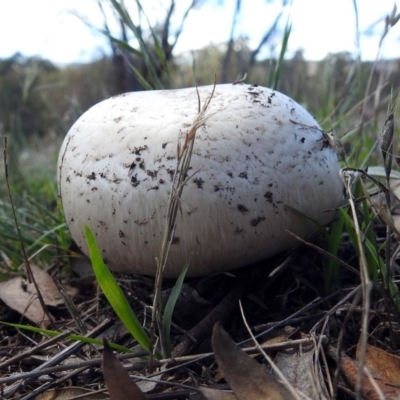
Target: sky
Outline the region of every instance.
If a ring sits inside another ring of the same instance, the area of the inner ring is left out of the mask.
[[[104,19],[96,0],[0,0],[0,58],[6,58],[18,52],[28,56],[38,55],[48,59],[59,65],[77,62],[87,62],[109,53],[109,45],[105,37],[97,31],[103,27]],[[301,49],[306,59],[317,60],[324,58],[329,53],[348,51],[354,54],[357,50],[356,19],[353,0],[293,0],[292,5],[286,7],[280,25],[282,29],[289,20],[293,26],[289,42],[289,56]],[[236,0],[201,0],[201,5],[190,12],[174,53],[178,54],[203,47],[211,43],[218,44],[228,41]],[[362,60],[372,60],[376,58],[379,46],[379,41],[384,29],[384,17],[391,13],[395,4],[393,0],[356,0],[358,10],[359,40]],[[253,49],[281,10],[282,0],[269,1],[265,0],[242,0],[242,8],[235,35],[248,37],[250,45]],[[389,31],[383,43],[380,55],[384,58],[400,58],[400,22]],[[162,19],[166,12],[167,0],[142,0],[144,10],[152,24]],[[177,27],[183,12],[191,0],[176,0],[177,7],[173,20],[173,26]],[[109,9],[107,0],[100,0],[104,6],[110,28],[117,33],[118,26]],[[279,48],[283,37],[277,35],[273,40],[272,44]],[[135,5],[135,0],[125,0],[125,4]],[[136,14],[136,8],[132,7],[132,19]]]

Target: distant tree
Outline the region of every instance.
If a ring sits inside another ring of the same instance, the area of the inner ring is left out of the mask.
[[[143,26],[142,21],[147,19],[141,4],[137,0],[136,23],[132,17],[130,12],[123,1],[109,0],[105,2],[114,10],[113,16],[118,20],[120,32],[114,36],[110,28],[110,22],[107,18],[103,5],[99,0],[98,4],[104,17],[104,26],[103,33],[108,37],[112,52],[112,58],[115,68],[117,91],[121,92],[141,90],[151,88],[161,88],[168,85],[170,70],[173,58],[173,51],[183,30],[186,19],[192,9],[198,4],[200,0],[192,0],[180,19],[177,29],[172,30],[171,21],[172,17],[176,11],[176,0],[170,0],[164,18],[154,26]],[[130,46],[131,41],[136,41],[137,47]]]
[[[282,7],[280,13],[276,16],[274,21],[270,27],[267,27],[266,31],[260,39],[258,45],[253,49],[249,51],[246,57],[241,59],[240,65],[238,65],[237,76],[238,80],[246,73],[248,73],[255,64],[257,57],[265,46],[269,43],[271,39],[278,31],[279,27],[279,23],[283,14],[283,11],[289,0],[282,0]],[[230,65],[232,61],[232,55],[235,44],[239,38],[235,36],[237,22],[242,6],[242,0],[236,0],[236,4],[232,20],[230,36],[227,45],[227,49],[222,63],[221,74],[221,82],[224,83],[229,82],[228,75],[228,70],[230,69]],[[272,2],[271,0],[267,2]]]
[[[6,133],[18,133],[26,136],[34,134],[43,135],[51,122],[51,117],[47,110],[48,106],[40,91],[41,77],[44,72],[51,72],[57,69],[51,62],[37,57],[24,57],[19,52],[9,58],[0,60],[0,122],[1,130]]]
[[[101,30],[109,39],[115,71],[116,87],[119,92],[132,91],[153,88],[171,87],[171,71],[175,69],[174,50],[184,28],[187,17],[194,7],[200,7],[210,0],[193,0],[189,2],[186,10],[181,14],[177,16],[177,1],[171,0],[166,4],[164,16],[151,25],[142,6],[146,7],[146,3],[139,0],[128,5],[123,0],[106,0],[102,2],[97,1],[104,18],[104,26]],[[246,36],[238,36],[236,27],[242,10],[242,0],[236,0],[232,21],[230,36],[224,47],[224,53],[217,68],[218,82],[227,82],[232,81],[232,73],[234,73],[234,80],[250,72],[256,62],[257,58],[266,46],[271,44],[271,40],[280,30],[279,24],[289,0],[280,0],[282,4],[281,10],[259,40],[259,44],[250,50]],[[119,27],[116,32],[110,28],[117,25]],[[216,6],[224,5],[225,1],[221,0]],[[279,0],[266,0],[266,3],[271,3]],[[181,21],[172,23],[173,19]],[[204,27],[208,23],[204,21]],[[136,7],[132,9],[132,4]],[[264,11],[268,11],[268,6]]]

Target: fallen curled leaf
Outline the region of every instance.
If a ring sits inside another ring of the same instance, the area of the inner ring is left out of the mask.
[[[323,376],[320,364],[315,359],[315,348],[313,344],[309,346],[305,346],[299,349],[297,348],[282,350],[278,352],[274,360],[274,362],[290,383],[295,388],[307,396],[312,399],[327,400],[329,396]]]
[[[84,399],[93,400],[99,400],[108,399],[108,396],[103,393],[98,393],[87,389],[76,387],[70,387],[66,388],[48,390],[34,398],[36,400],[67,400],[81,395],[85,395]]]
[[[212,344],[216,359],[220,368],[224,374],[226,379],[238,400],[292,400],[293,397],[283,384],[272,375],[259,363],[241,350],[232,340],[229,335],[225,332],[220,323],[218,323],[214,326],[212,338]]]
[[[137,385],[143,393],[147,393],[153,390],[157,386],[158,382],[157,380],[141,380],[136,383]],[[169,368],[167,363],[166,363],[161,366],[161,367],[157,369],[157,371],[162,372]],[[162,379],[160,374],[158,378],[158,379]],[[138,360],[141,361],[141,359]]]
[[[367,345],[366,350],[365,365],[369,370],[383,379],[387,380],[395,384],[400,385],[400,357],[396,356],[385,351],[381,349],[371,345]],[[357,359],[359,359],[360,346],[358,343],[356,354]]]
[[[0,298],[7,306],[21,314],[37,325],[42,327],[46,327],[48,322],[39,300],[34,284],[29,282],[21,277],[16,277],[8,281],[0,282]],[[35,265],[31,265],[32,272],[44,301],[45,304],[51,306],[58,306],[64,303],[63,298],[53,280],[51,276],[45,271]]]
[[[371,372],[372,378],[379,389],[383,394],[385,399],[390,400],[398,400],[400,396],[400,386],[386,379],[382,379],[379,375]],[[358,372],[358,363],[342,353],[340,360],[340,370],[354,390],[356,385]],[[372,383],[370,378],[364,374],[362,381],[362,385],[363,399],[368,400],[381,400],[381,396]],[[328,353],[333,359],[338,360],[336,349],[330,346]]]
[[[108,392],[111,400],[147,400],[147,398],[136,384],[130,377],[128,373],[119,360],[115,356],[107,341],[104,338],[103,365],[103,373]]]
[[[226,392],[221,390],[213,389],[214,388],[201,387],[199,389],[201,393],[206,400],[237,400],[237,398],[234,393]]]

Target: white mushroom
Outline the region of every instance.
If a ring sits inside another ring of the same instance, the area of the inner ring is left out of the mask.
[[[189,276],[196,276],[233,269],[250,264],[296,246],[298,242],[288,231],[305,238],[317,230],[317,226],[301,213],[325,225],[335,217],[334,209],[341,204],[342,188],[337,157],[315,119],[292,99],[269,88],[244,85],[217,85],[208,111],[211,116],[197,132],[191,163],[193,172],[199,169],[184,189],[180,204],[182,212],[177,218],[177,227],[166,267],[165,276],[176,277],[190,256]],[[162,237],[173,172],[176,166],[178,136],[185,134],[197,115],[198,101],[195,87],[181,90],[134,92],[114,97],[97,104],[80,117],[68,133],[60,152],[58,166],[59,190],[67,223],[74,239],[83,252],[88,253],[83,232],[84,223],[91,228],[108,266],[114,271],[154,275]],[[198,88],[203,102],[212,90],[212,86]]]

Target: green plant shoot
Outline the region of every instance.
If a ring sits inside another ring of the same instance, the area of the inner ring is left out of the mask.
[[[150,340],[143,327],[136,316],[124,294],[104,262],[100,251],[98,247],[94,236],[90,228],[85,225],[84,230],[94,273],[101,289],[112,307],[123,324],[135,339],[145,350],[150,351],[151,347]]]

